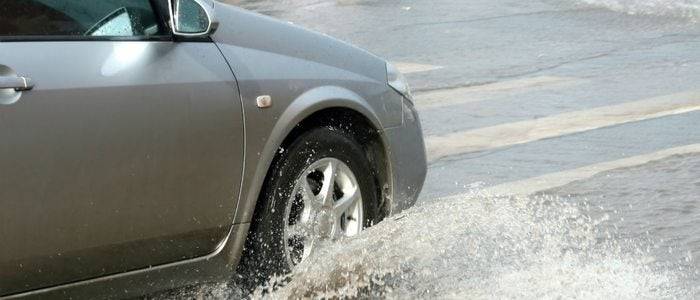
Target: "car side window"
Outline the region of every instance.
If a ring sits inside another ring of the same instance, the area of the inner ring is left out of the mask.
[[[0,0],[0,37],[40,37],[57,38],[64,37],[74,39],[101,39],[107,37],[147,37],[164,35],[164,30],[149,0],[102,0],[96,1],[74,0]]]

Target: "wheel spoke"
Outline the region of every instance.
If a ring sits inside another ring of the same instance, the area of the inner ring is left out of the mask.
[[[361,197],[360,191],[356,188],[350,192],[345,194],[342,198],[335,202],[333,207],[335,216],[339,216],[345,213],[355,205]]]
[[[334,161],[329,161],[323,173],[324,175],[322,186],[321,190],[319,195],[322,196],[323,203],[328,206],[332,206],[334,202],[333,197],[335,181],[336,176],[337,172],[337,163]]]
[[[303,261],[304,260],[310,255],[313,248],[312,245],[313,245],[313,241],[307,245],[305,245],[303,251],[301,260]]]
[[[305,201],[315,201],[317,197],[313,192],[311,187],[307,179],[303,177],[301,187],[302,191],[301,191]]]
[[[301,194],[304,200],[305,210],[307,215],[313,211],[314,212],[318,211],[323,205],[323,199],[319,199],[319,195],[315,195],[311,186],[306,178],[301,178]]]

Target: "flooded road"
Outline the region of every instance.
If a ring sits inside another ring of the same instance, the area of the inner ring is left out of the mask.
[[[252,297],[283,298],[349,296],[379,296],[393,298],[657,299],[661,298],[700,299],[700,64],[700,1],[694,0],[489,0],[383,1],[353,0],[231,1],[235,4],[347,40],[392,61],[405,72],[416,90],[416,104],[422,116],[430,160],[428,178],[417,207],[392,217],[354,238],[323,246],[305,262],[279,288],[259,287]],[[238,298],[251,296],[224,282],[170,297]]]

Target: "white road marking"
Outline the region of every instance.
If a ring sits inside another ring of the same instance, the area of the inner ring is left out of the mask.
[[[426,140],[429,162],[448,156],[486,150],[519,144],[607,127],[632,122],[685,113],[700,110],[700,91],[689,91],[681,93],[657,97],[615,105],[565,113],[537,119],[504,124],[488,127],[436,136],[429,136]]]
[[[402,73],[405,74],[423,72],[435,70],[443,68],[442,66],[439,66],[423,64],[403,62],[392,62],[397,69]]]
[[[581,83],[582,81],[569,77],[541,76],[536,77],[524,78],[487,84],[483,85],[431,91],[419,93],[415,95],[417,106],[422,109],[427,108],[441,107],[458,104],[482,101],[492,96],[491,94],[497,92],[508,92],[551,85],[572,84]]]
[[[667,158],[671,156],[695,153],[700,153],[700,144],[689,145],[666,149],[657,152],[611,161],[596,164],[561,172],[552,173],[532,178],[498,185],[487,188],[482,192],[488,195],[508,195],[525,196],[539,192],[563,186],[576,181],[590,178],[598,174],[616,169],[632,167]]]

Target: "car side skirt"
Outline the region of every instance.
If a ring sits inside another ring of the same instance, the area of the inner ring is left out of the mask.
[[[131,298],[150,294],[156,292],[207,283],[214,283],[229,280],[233,275],[239,261],[249,227],[247,223],[232,225],[228,238],[224,240],[216,251],[206,256],[196,258],[112,275],[53,287],[45,288],[8,296],[1,299],[68,299]]]

